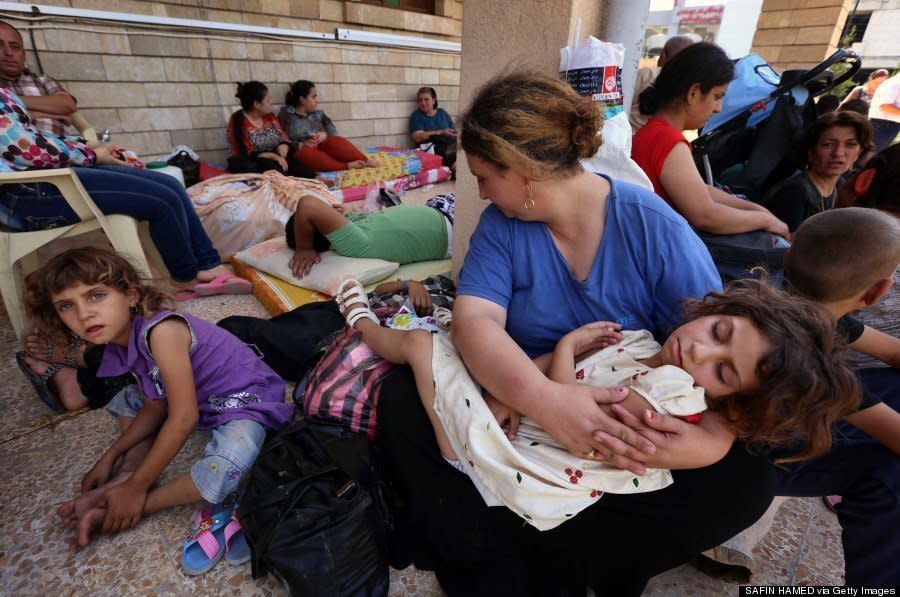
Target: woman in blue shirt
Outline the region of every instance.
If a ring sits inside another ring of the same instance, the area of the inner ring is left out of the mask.
[[[455,169],[456,151],[456,131],[451,117],[445,110],[439,108],[435,89],[431,87],[421,87],[417,93],[417,103],[418,109],[411,114],[409,122],[409,128],[412,139],[416,145],[431,143],[434,148],[434,152],[442,157],[446,166]]]
[[[708,252],[684,219],[650,191],[583,171],[578,159],[594,155],[601,142],[599,109],[556,78],[516,73],[493,80],[482,89],[463,118],[461,142],[482,198],[490,201],[473,236],[459,280],[452,339],[475,380],[483,387],[500,424],[529,416],[572,453],[642,474],[646,467],[674,469],[675,483],[663,491],[627,496],[607,495],[572,520],[548,532],[521,526],[515,514],[504,508],[487,508],[471,481],[444,463],[409,376],[401,369],[385,381],[378,417],[384,452],[396,482],[409,504],[407,520],[414,538],[413,561],[434,566],[439,581],[448,594],[581,593],[590,585],[598,595],[639,595],[650,577],[684,562],[751,525],[772,500],[774,476],[770,463],[733,444],[729,423],[717,415],[706,416],[696,425],[658,414],[638,421],[613,404],[627,395],[618,389],[558,384],[546,378],[539,356],[549,352],[564,333],[596,319],[622,323],[623,329],[648,328],[661,339],[677,320],[680,301],[720,289],[720,281]]]

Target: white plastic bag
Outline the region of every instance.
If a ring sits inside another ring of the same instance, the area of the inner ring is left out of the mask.
[[[595,155],[590,158],[581,160],[581,164],[586,170],[604,174],[618,181],[629,182],[653,190],[652,184],[645,172],[630,157],[632,137],[632,132],[627,113],[620,112],[611,118],[605,119],[601,132],[603,139],[603,143]]]
[[[605,42],[589,35],[581,44],[567,46],[561,49],[560,64],[559,68],[561,75],[579,94],[589,97],[595,102],[602,105],[605,117],[610,118],[623,111],[624,98],[622,89],[621,76],[625,50],[622,44]]]

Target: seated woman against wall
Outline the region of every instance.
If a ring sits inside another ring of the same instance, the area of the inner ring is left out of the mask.
[[[442,157],[445,165],[455,170],[456,152],[456,138],[457,134],[451,116],[443,109],[438,107],[438,102],[435,89],[431,87],[421,87],[417,93],[417,110],[412,113],[409,120],[409,128],[411,137],[416,145],[428,143],[433,144],[434,153]]]
[[[763,201],[776,217],[784,221],[792,232],[805,220],[814,214],[833,208],[838,195],[837,186],[841,176],[853,168],[861,154],[869,151],[872,145],[872,127],[867,117],[851,111],[838,111],[825,114],[816,119],[805,133],[803,143],[805,166],[803,170],[772,188]]]
[[[272,111],[272,101],[268,89],[262,82],[250,81],[246,83],[238,83],[235,96],[240,100],[242,109],[233,113],[229,120],[227,133],[232,155],[228,160],[228,170],[233,173],[249,172],[260,173],[271,170],[277,170],[284,174],[304,178],[314,178],[315,174],[292,155],[292,143]]]
[[[788,236],[788,227],[765,208],[708,185],[702,179],[693,160],[690,146],[681,131],[700,128],[713,113],[721,110],[721,100],[734,74],[733,64],[723,50],[713,43],[701,42],[688,47],[677,54],[663,67],[655,82],[640,95],[639,104],[641,114],[653,115],[634,136],[632,143],[632,157],[648,175],[657,194],[665,200],[695,228],[705,232],[720,234],[734,234],[759,230],[765,230],[784,237]]]
[[[278,118],[287,134],[297,147],[294,157],[307,167],[316,172],[343,170],[378,166],[377,162],[367,159],[365,155],[348,140],[338,135],[334,123],[318,106],[317,90],[315,84],[307,80],[298,80],[292,84],[285,97],[285,105],[278,114]]]

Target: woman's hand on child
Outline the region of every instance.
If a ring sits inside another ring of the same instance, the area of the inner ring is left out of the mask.
[[[557,384],[558,392],[545,397],[539,412],[535,412],[533,416],[540,426],[567,450],[580,458],[592,458],[632,472],[638,476],[645,473],[645,463],[656,450],[653,443],[603,411],[599,406],[614,404],[623,400],[628,396],[628,388],[601,388],[577,384]]]
[[[433,309],[433,304],[431,296],[423,284],[418,281],[410,280],[407,289],[409,298],[412,302],[418,315],[423,316],[432,313]]]
[[[130,482],[127,481],[106,491],[99,501],[98,506],[107,508],[102,530],[105,533],[115,533],[133,527],[141,520],[147,496],[146,490]]]
[[[559,343],[568,343],[576,358],[581,357],[587,353],[593,352],[618,343],[622,340],[621,328],[621,324],[605,321],[596,321],[582,326],[565,335]]]
[[[516,411],[510,407],[504,404],[489,394],[484,395],[485,402],[501,427],[507,426],[507,436],[510,441],[514,440],[517,434],[520,425],[521,415]]]
[[[306,276],[311,270],[313,266],[321,261],[320,253],[312,249],[297,249],[288,263],[294,277],[300,279]]]
[[[96,463],[92,469],[84,476],[81,486],[81,493],[84,494],[103,485],[109,480],[113,466],[114,460],[109,458],[104,454]]]
[[[324,142],[327,138],[328,137],[327,133],[323,131],[320,131],[315,134],[315,143],[318,144]]]
[[[641,420],[619,405],[613,405],[611,409],[616,418],[652,443],[658,449],[645,463],[654,468],[683,469],[699,468],[713,464],[725,456],[730,448],[734,437],[727,422],[717,413],[705,412],[701,424],[691,424],[677,417],[661,414],[646,408]],[[626,468],[611,462],[607,462],[619,468]],[[606,452],[601,449],[601,455]]]

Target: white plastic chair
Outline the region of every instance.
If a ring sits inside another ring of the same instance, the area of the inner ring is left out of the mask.
[[[92,201],[77,177],[70,168],[39,170],[0,174],[0,184],[16,184],[46,182],[55,185],[81,221],[75,224],[39,231],[15,231],[0,225],[0,291],[15,333],[21,336],[27,322],[21,299],[25,275],[41,266],[39,257],[35,252],[59,239],[68,238],[101,229],[115,250],[131,262],[143,276],[150,278],[152,274],[151,269],[140,240],[141,234],[149,235],[147,225],[125,215],[104,215]]]

